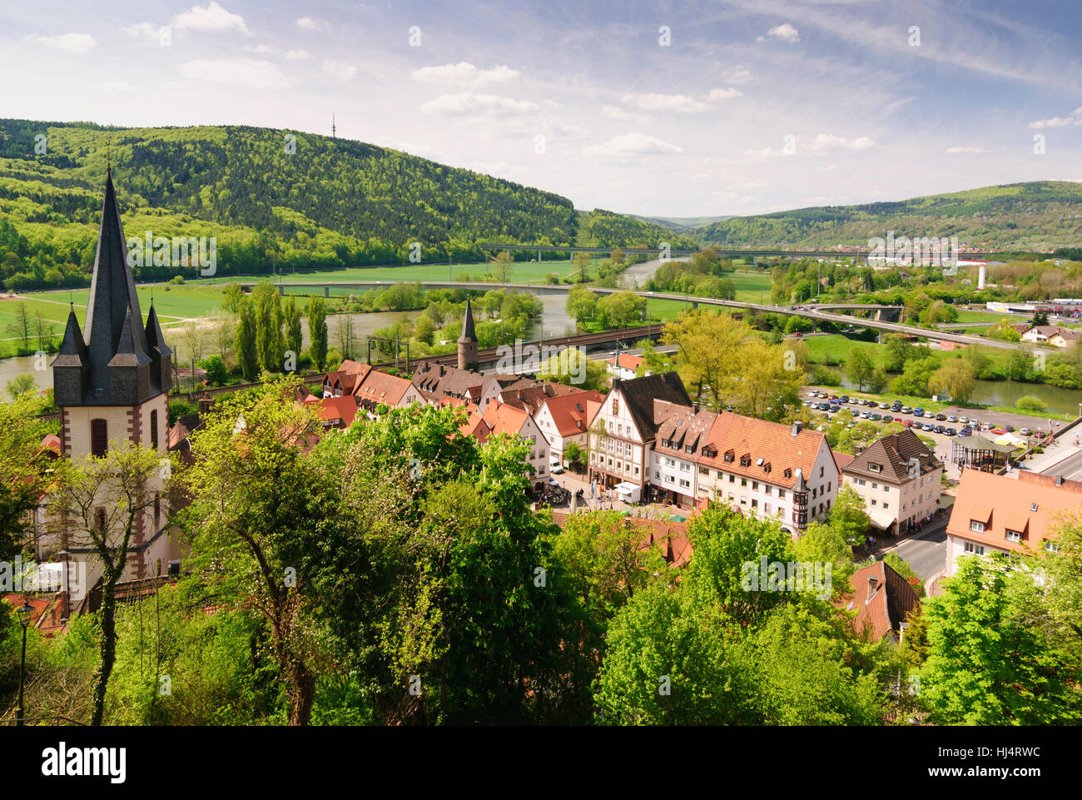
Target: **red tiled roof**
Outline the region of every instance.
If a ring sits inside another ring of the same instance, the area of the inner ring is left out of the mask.
[[[651,547],[658,548],[667,561],[677,567],[684,567],[691,561],[693,549],[687,534],[687,522],[656,520],[638,517],[629,516],[624,518],[628,526],[639,532],[639,550],[645,550]],[[553,521],[562,528],[570,515],[565,512],[552,510]]]
[[[878,642],[893,631],[897,631],[909,612],[920,605],[919,595],[906,579],[881,560],[854,573],[849,580],[854,594],[845,604],[846,609],[858,611],[853,625],[858,632],[867,631],[872,641]]]
[[[695,462],[742,476],[766,480],[776,485],[791,487],[796,483],[796,471],[800,468],[805,479],[812,479],[812,470],[819,452],[825,442],[824,433],[803,428],[794,436],[792,426],[725,412],[717,415],[707,438],[707,443],[716,454],[709,457],[703,454],[702,447],[694,458]],[[747,466],[741,464],[741,458],[747,456]],[[731,455],[731,461],[725,461],[726,452]]]
[[[549,410],[559,435],[563,437],[577,435],[586,431],[590,417],[589,405],[591,402],[599,404],[604,402],[604,396],[599,392],[591,390],[584,390],[561,396],[547,398],[543,404]]]
[[[323,421],[340,423],[339,427],[347,428],[353,423],[358,411],[358,406],[354,397],[350,395],[340,397],[322,398],[316,398],[314,403],[316,415]]]
[[[617,367],[617,358],[619,361],[619,367],[623,369],[627,369],[631,371],[637,371],[643,363],[643,359],[640,355],[624,354],[607,359],[607,363]]]
[[[1082,482],[1066,481],[1057,486],[1055,478],[1025,471],[1017,471],[1008,476],[964,468],[947,528],[948,535],[1012,552],[1041,552],[1046,540],[1057,538],[1056,529],[1063,519],[1082,514]],[[1016,543],[1006,539],[1007,530],[1021,532],[1021,541]],[[970,529],[973,520],[985,523],[985,531],[979,532]]]
[[[353,394],[359,402],[369,408],[373,408],[380,403],[393,407],[397,406],[413,384],[408,380],[372,369],[355,388]]]
[[[508,404],[497,402],[489,402],[482,418],[493,434],[502,434],[519,435],[529,416],[526,411]]]

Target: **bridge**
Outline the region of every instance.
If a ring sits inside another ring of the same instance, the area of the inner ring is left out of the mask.
[[[844,250],[823,250],[776,247],[744,248],[725,247],[715,244],[705,244],[724,258],[810,258],[867,260],[869,249],[862,247]],[[608,255],[615,249],[621,249],[625,254],[634,255],[648,254],[657,256],[663,248],[629,247],[584,247],[569,245],[542,245],[479,243],[479,247],[491,251],[515,251],[572,253],[581,252]],[[1011,251],[958,251],[958,260],[990,260]],[[700,252],[702,248],[689,249],[670,249],[670,255],[689,255]],[[1029,254],[1051,256],[1048,252],[1025,251]]]
[[[678,294],[641,291],[633,291],[640,297],[686,303],[696,309],[700,304],[802,317],[813,320],[825,321],[844,326],[853,326],[904,334],[937,341],[947,341],[959,344],[1032,352],[1034,348],[1023,344],[923,328],[885,320],[860,318],[840,313],[832,313],[827,309],[854,310],[871,310],[898,309],[898,306],[883,306],[864,304],[828,304],[821,307],[813,304],[786,306]],[[423,288],[437,288],[473,291],[486,291],[496,289],[509,289],[536,294],[567,293],[574,286],[567,285],[448,281],[416,281]],[[366,290],[394,285],[397,281],[342,281],[338,282],[290,282],[277,284],[280,293],[284,294],[287,287],[322,289],[325,297],[331,288]],[[606,295],[629,290],[586,286],[596,294]],[[240,284],[244,291],[250,291],[255,284],[250,282]]]

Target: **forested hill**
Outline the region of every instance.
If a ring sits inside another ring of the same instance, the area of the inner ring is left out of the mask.
[[[412,242],[421,243],[423,260],[483,260],[479,243],[576,244],[607,246],[652,246],[673,238],[672,230],[608,212],[576,212],[571,201],[558,195],[364,143],[290,131],[236,126],[121,129],[90,124],[0,120],[0,284],[9,289],[83,284],[91,264],[107,162],[111,160],[128,236],[216,236],[219,272],[258,272],[278,268],[396,263],[408,259]]]
[[[960,246],[986,250],[1050,251],[1078,246],[1082,239],[1082,183],[1047,181],[994,186],[948,194],[925,196],[902,201],[850,206],[815,207],[762,215],[727,219],[695,230],[705,242],[728,246],[759,246],[788,245],[802,247],[866,246],[870,237],[885,237],[890,230],[897,236],[924,237],[958,237]]]

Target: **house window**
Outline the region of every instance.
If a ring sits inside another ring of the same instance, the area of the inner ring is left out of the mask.
[[[159,444],[158,423],[158,414],[157,410],[152,410],[150,415],[151,441],[151,445],[154,449],[158,449]]]
[[[873,490],[878,488],[878,484],[875,482],[872,483],[872,488]]]
[[[877,506],[877,500],[873,499],[870,500],[872,506]]]
[[[752,498],[751,503],[751,507],[753,508],[757,508],[758,506],[758,500],[754,498]]]
[[[655,478],[660,479],[661,475],[659,470],[655,470]]]
[[[1017,543],[1021,541],[1021,533],[1017,531],[1007,530],[1005,534],[1006,541]]]
[[[107,522],[106,511],[102,506],[95,509],[95,526],[99,534],[104,536],[107,528]]]
[[[709,475],[709,468],[700,466],[698,469],[699,473],[703,475]]]
[[[688,480],[682,479],[679,481],[679,485],[684,488],[686,488],[690,487],[690,483]]]
[[[970,529],[975,532],[985,532],[985,523],[977,520],[971,520]]]
[[[767,514],[771,514],[772,511],[772,507],[770,503],[765,503],[764,506],[764,512]]]
[[[771,485],[768,484],[764,486],[764,490],[766,495],[771,495],[773,490]]]
[[[824,477],[825,471],[825,467],[821,466],[820,469],[820,478],[823,477]]]
[[[1052,553],[1058,553],[1060,548],[1058,544],[1054,542],[1046,541],[1044,547],[1045,551]]]
[[[883,503],[883,508],[886,509],[890,508],[889,507],[889,504],[886,502]]]
[[[108,447],[108,425],[105,419],[98,418],[91,420],[91,452],[94,457],[105,457]]]
[[[786,495],[786,491],[783,489],[781,489],[779,487],[778,494],[779,499],[785,499]]]
[[[979,555],[984,555],[985,549],[983,545],[976,544],[967,541],[964,545],[964,552]]]
[[[747,479],[745,478],[741,478],[741,485],[742,487],[746,487],[747,485]]]
[[[731,474],[729,476],[729,482],[731,483],[735,483],[735,476]]]
[[[753,481],[752,486],[753,491],[758,491],[759,487],[759,483],[757,481]]]

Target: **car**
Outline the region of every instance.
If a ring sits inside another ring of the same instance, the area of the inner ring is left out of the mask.
[[[961,437],[967,437],[973,435],[972,430],[968,427],[964,427],[959,431],[958,435]]]
[[[565,469],[558,459],[552,459],[550,462],[550,472],[554,474],[560,474],[564,473]]]
[[[985,432],[989,431],[993,428],[992,427],[991,423],[982,423],[980,427],[980,430]]]
[[[812,390],[807,393],[807,396],[811,398],[815,398],[819,396],[819,392],[816,390]]]
[[[894,417],[893,420],[896,423],[905,424],[905,420],[901,417]]]
[[[956,429],[952,427],[948,427],[944,430],[944,434],[948,436],[954,436],[958,433]]]
[[[914,409],[913,414],[913,416],[918,417],[923,417],[924,415],[924,411],[925,410],[917,408],[919,409]]]
[[[956,423],[958,422],[958,418],[956,416],[952,415],[948,415],[947,420],[947,421],[952,423]]]
[[[946,421],[947,418],[945,414],[940,413],[935,416],[936,421]]]
[[[868,412],[860,412],[859,417],[862,419],[867,419],[870,417],[869,416]]]
[[[969,422],[969,418],[965,416],[961,416],[958,418],[958,422],[965,424]]]
[[[893,412],[900,412],[902,406],[900,402],[895,401],[890,407]]]
[[[932,432],[934,429],[932,425],[930,424],[925,424],[922,426],[922,430],[926,432]]]
[[[1007,432],[1011,432],[1012,433],[1016,431],[1016,428],[1013,426],[1008,424],[1008,425],[1003,426]]]
[[[1018,432],[1023,436],[1029,436],[1033,434],[1032,430],[1027,427],[1022,427]]]
[[[944,426],[940,425],[936,425],[933,429],[933,432],[939,434],[943,434],[945,430]]]
[[[839,402],[844,403],[848,403],[849,401],[849,396],[847,395],[843,395],[839,398]]]
[[[876,401],[872,399],[869,399],[865,401],[865,405],[869,407],[874,408],[878,405]]]
[[[890,408],[889,404],[885,402],[882,402],[878,403],[878,408],[881,409],[885,410]]]
[[[996,427],[998,428],[993,428],[991,432],[999,436],[1004,435],[1007,431],[1001,427]]]
[[[913,408],[905,405],[904,404],[901,408],[901,412],[905,414],[910,414],[913,412]]]
[[[883,415],[882,415],[877,412],[872,412],[874,413],[869,414],[869,419],[873,421],[880,421],[883,419]]]
[[[912,420],[908,419],[904,420],[902,424],[906,427],[908,428],[912,428],[913,424]]]

